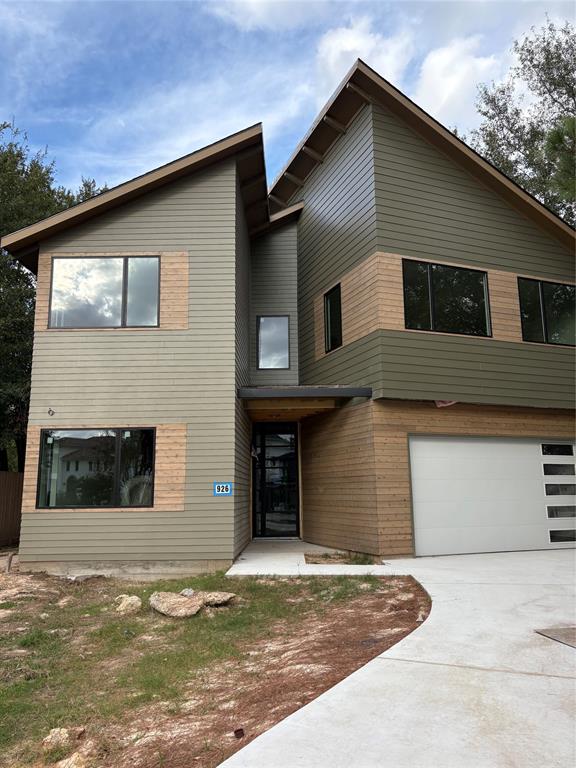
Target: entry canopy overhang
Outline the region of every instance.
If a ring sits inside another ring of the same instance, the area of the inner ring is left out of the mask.
[[[309,416],[321,414],[337,409],[347,400],[354,398],[371,398],[373,389],[366,387],[322,386],[303,386],[269,387],[243,387],[238,390],[238,397],[244,402],[244,406],[252,421],[284,421],[289,422],[298,421]]]

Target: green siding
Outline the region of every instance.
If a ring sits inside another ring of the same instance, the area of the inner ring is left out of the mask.
[[[298,332],[297,289],[297,224],[293,222],[252,242],[250,300],[250,335],[251,341],[250,368],[250,383],[254,385],[298,385]],[[257,315],[288,315],[290,334],[289,342],[290,362],[290,370],[257,370]]]
[[[573,279],[574,259],[570,251],[503,200],[380,106],[365,107],[309,178],[299,196],[306,202],[299,226],[299,289],[301,382],[307,384],[349,384],[373,386],[377,397],[424,399],[456,399],[462,402],[569,408],[574,406],[574,354],[572,349],[455,336],[387,331],[376,332],[314,361],[313,298],[375,250],[529,274],[555,279]]]
[[[330,383],[323,379],[324,366],[314,362],[313,298],[316,294],[326,289],[353,266],[377,250],[371,106],[365,106],[344,135],[338,139],[321,165],[317,166],[301,191],[300,199],[304,200],[304,208],[299,220],[298,237],[298,295],[300,384]],[[362,379],[364,362],[359,359],[356,376]]]
[[[187,424],[185,511],[108,513],[88,510],[79,513],[43,511],[23,515],[21,551],[22,561],[141,560],[169,560],[230,559],[233,555],[234,529],[234,498],[212,498],[212,481],[235,479],[235,381],[236,269],[236,171],[234,158],[157,190],[42,244],[44,252],[89,252],[133,250],[187,251],[189,255],[189,330],[61,331],[36,334],[33,363],[30,424],[59,427],[90,423],[106,427],[134,421],[147,425],[170,422]],[[55,411],[53,418],[47,415],[48,407]]]

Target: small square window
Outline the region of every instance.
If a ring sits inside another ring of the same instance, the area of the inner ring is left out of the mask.
[[[324,312],[325,334],[325,351],[329,352],[341,346],[342,346],[342,320],[341,297],[341,286],[338,284],[324,295]]]
[[[576,324],[575,317],[576,295],[576,287],[572,285],[542,281],[526,278],[518,278],[518,284],[523,340],[533,342],[569,345],[573,346],[576,342],[575,335]]]

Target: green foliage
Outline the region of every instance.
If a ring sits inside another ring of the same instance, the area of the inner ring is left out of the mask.
[[[513,51],[517,63],[510,70],[504,82],[480,85],[477,108],[483,120],[479,128],[471,133],[471,145],[478,152],[571,225],[576,224],[576,190],[574,182],[574,117],[576,113],[576,36],[574,26],[567,21],[562,27],[547,19],[546,24],[538,30],[533,27],[530,34],[513,44]]]
[[[6,253],[0,250],[0,470],[6,469],[22,471],[24,463],[24,453],[30,384],[35,298],[35,277]],[[93,179],[82,179],[82,184],[76,193],[55,184],[55,163],[47,161],[47,151],[31,152],[26,135],[8,122],[0,123],[0,237],[54,214],[105,190],[98,189]]]

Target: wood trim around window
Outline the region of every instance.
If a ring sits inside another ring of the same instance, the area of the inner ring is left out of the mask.
[[[571,283],[565,280],[547,279],[495,269],[472,266],[468,264],[389,253],[376,252],[314,296],[314,321],[315,359],[321,359],[327,354],[324,349],[324,320],[323,303],[326,292],[339,282],[341,286],[342,324],[342,345],[339,349],[379,329],[401,331],[408,333],[431,334],[486,341],[492,340],[529,344],[536,343],[523,340],[522,333],[517,278],[524,277],[549,282]],[[492,332],[491,337],[417,330],[405,328],[402,260],[409,260],[443,265],[486,272]],[[566,346],[553,344],[556,348]]]
[[[184,330],[188,328],[189,280],[189,256],[187,252],[129,251],[117,251],[113,252],[53,252],[40,253],[38,267],[35,324],[35,332],[48,332],[53,333],[70,332],[91,333],[95,331],[114,332],[136,332],[162,330]],[[159,326],[108,328],[49,328],[50,295],[52,278],[52,258],[84,258],[129,257],[131,256],[156,256],[160,258],[159,315],[160,321]]]
[[[122,423],[123,428],[143,428],[148,427],[156,429],[154,474],[154,499],[152,507],[116,507],[36,508],[41,429],[94,429],[106,427],[101,422],[97,424],[46,424],[42,426],[32,425],[28,427],[22,503],[22,513],[34,512],[45,513],[98,513],[111,512],[134,513],[150,511],[165,512],[184,510],[185,461],[186,451],[187,428],[185,424],[168,424],[160,425],[136,423]]]

